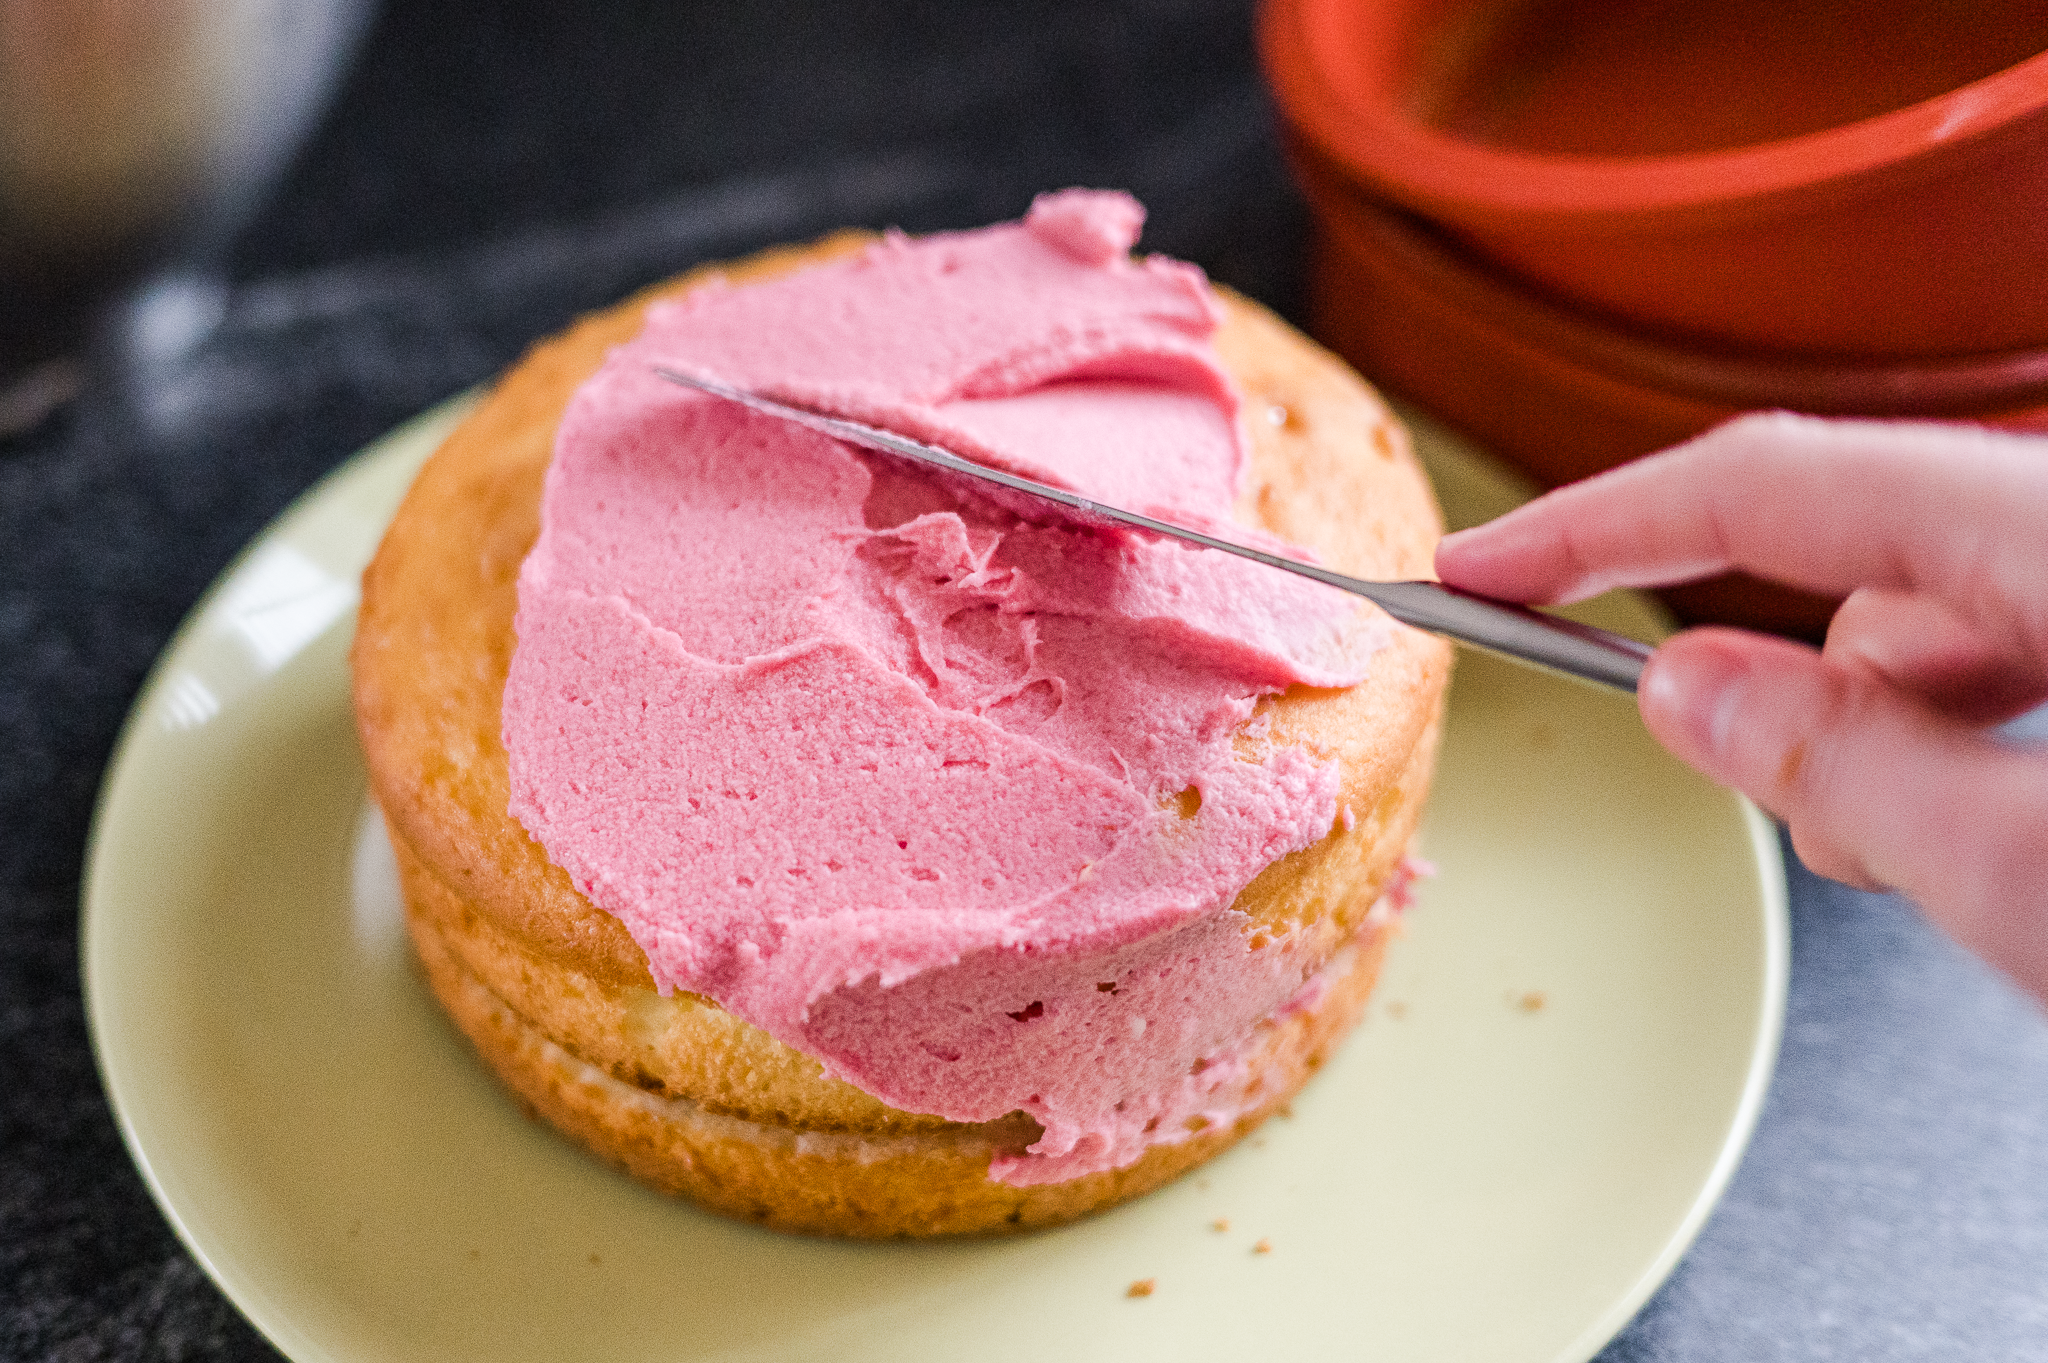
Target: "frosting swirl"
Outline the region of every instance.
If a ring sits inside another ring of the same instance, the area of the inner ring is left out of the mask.
[[[1073,191],[1042,197],[1024,222],[918,240],[889,236],[856,256],[744,289],[713,285],[649,310],[646,328],[579,391],[564,417],[544,496],[541,534],[525,564],[503,719],[514,814],[591,900],[624,921],[662,988],[699,992],[894,1106],[970,1122],[1030,1111],[1045,1139],[996,1172],[1023,1183],[1127,1163],[1228,1077],[1192,1063],[1227,1053],[1303,985],[1303,965],[1284,951],[1252,952],[1231,901],[1261,868],[1325,835],[1338,817],[1335,764],[1261,739],[1255,703],[1291,685],[1355,682],[1386,635],[1384,620],[1334,591],[1216,553],[1071,523],[658,380],[657,360],[896,429],[1096,498],[1258,539],[1230,520],[1246,458],[1235,389],[1209,347],[1217,307],[1193,266],[1129,256],[1143,211],[1123,195]]]

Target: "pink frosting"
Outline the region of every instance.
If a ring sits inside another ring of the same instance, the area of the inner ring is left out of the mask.
[[[1390,626],[1340,594],[1227,556],[1064,522],[1036,504],[1005,503],[655,378],[656,360],[892,426],[1089,495],[1211,525],[1229,522],[1246,458],[1234,389],[1208,344],[1219,313],[1197,269],[1129,255],[1143,211],[1125,195],[1070,191],[1041,198],[1025,222],[913,241],[893,235],[854,257],[741,289],[714,284],[651,310],[642,336],[616,351],[569,404],[546,485],[540,537],[525,565],[503,717],[515,815],[591,900],[621,918],[661,987],[702,993],[893,1106],[970,1122],[1025,1109],[1046,1128],[1029,1155],[997,1162],[998,1176],[1028,1184],[1114,1166],[1234,1111],[1231,1064],[1257,1022],[1300,994],[1311,965],[1286,941],[1254,944],[1232,900],[1265,865],[1324,836],[1338,817],[1336,764],[1265,740],[1252,709],[1291,684],[1344,685],[1359,678]]]

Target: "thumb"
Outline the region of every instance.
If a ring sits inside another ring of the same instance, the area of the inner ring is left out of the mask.
[[[1720,782],[1733,786],[1787,822],[1800,858],[1822,874],[1860,887],[1902,889],[1949,932],[2048,1001],[2048,753],[2017,751],[1928,709],[1867,668],[1841,665],[1797,643],[1708,628],[1679,635],[1657,652],[1643,678],[1639,699],[1646,725],[1672,752]]]

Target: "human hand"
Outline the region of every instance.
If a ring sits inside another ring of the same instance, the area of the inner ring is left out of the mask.
[[[1646,726],[1677,756],[1787,821],[1797,852],[1813,870],[1856,886],[1903,890],[1950,933],[2048,1002],[2048,750],[2023,750],[1987,729],[2048,699],[2048,441],[1959,426],[1827,420],[1766,413],[1736,419],[1687,444],[1548,495],[1488,525],[1446,538],[1436,558],[1442,580],[1474,592],[1530,603],[1572,602],[1615,587],[1655,587],[1737,570],[1845,600],[1821,649],[1720,627],[1685,631],[1660,647],[1643,675],[1638,701]]]

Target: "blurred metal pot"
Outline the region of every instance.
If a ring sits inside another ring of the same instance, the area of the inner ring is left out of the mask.
[[[90,310],[146,270],[203,269],[218,255],[272,182],[323,107],[370,17],[373,0],[0,0],[0,383],[83,339]]]

